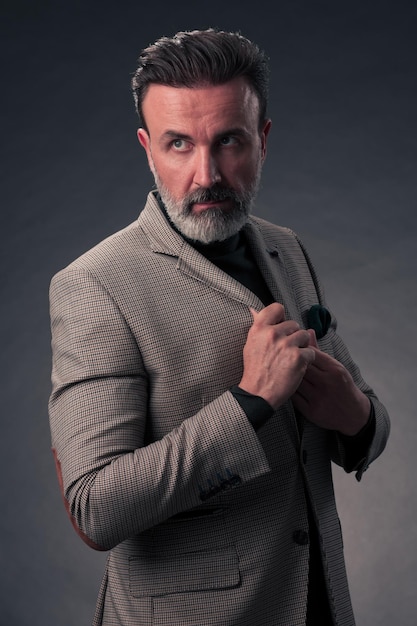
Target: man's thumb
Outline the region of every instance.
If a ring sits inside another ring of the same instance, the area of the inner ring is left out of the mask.
[[[309,346],[319,349],[318,343],[317,342],[316,335],[314,329],[308,329],[307,331],[309,334],[310,338],[309,342]]]

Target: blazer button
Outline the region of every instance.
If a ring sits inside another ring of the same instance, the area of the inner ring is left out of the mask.
[[[308,545],[309,541],[309,539],[308,532],[298,529],[300,530],[295,530],[293,534],[293,541],[299,545],[304,545],[302,546]]]

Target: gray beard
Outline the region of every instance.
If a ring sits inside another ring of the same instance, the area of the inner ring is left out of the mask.
[[[156,171],[153,172],[157,188],[170,219],[179,232],[189,239],[206,244],[223,241],[240,231],[246,223],[251,211],[259,186],[261,167],[259,167],[256,177],[250,188],[242,192],[237,192],[233,189],[214,185],[209,188],[202,188],[185,196],[180,202],[174,199],[159,177]],[[192,214],[192,204],[227,199],[233,199],[234,207],[227,210],[215,207],[207,209],[199,214]]]

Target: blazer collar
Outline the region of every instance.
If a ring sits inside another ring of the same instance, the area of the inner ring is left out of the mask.
[[[296,320],[298,323],[303,324],[293,284],[293,280],[288,272],[286,263],[281,249],[279,243],[279,239],[275,228],[267,228],[263,227],[263,220],[252,216],[245,227],[245,232],[254,257],[275,301],[280,303],[284,306],[286,319]]]
[[[173,229],[160,207],[156,195],[157,191],[151,191],[148,195],[145,206],[138,218],[138,224],[142,229],[148,239],[150,247],[153,252],[179,257],[183,246],[187,245],[182,236]]]

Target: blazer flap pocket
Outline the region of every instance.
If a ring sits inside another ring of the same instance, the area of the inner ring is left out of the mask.
[[[182,553],[171,553],[163,555],[157,552],[147,558],[130,557],[129,564],[130,592],[134,597],[154,596],[195,591],[223,589],[238,586],[240,579],[238,556],[233,546],[226,546],[211,550],[206,550]]]

